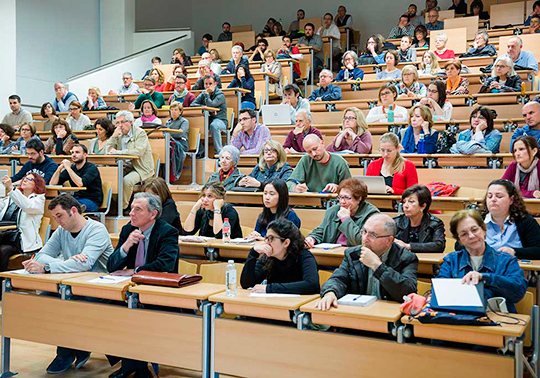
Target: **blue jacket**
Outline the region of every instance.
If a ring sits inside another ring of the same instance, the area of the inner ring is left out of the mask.
[[[248,93],[242,94],[241,99],[242,102],[246,101],[250,102],[254,104],[256,103],[254,92],[255,87],[255,83],[253,77],[247,78],[247,80],[245,76],[240,81],[235,77],[231,83],[229,84],[228,88],[241,88],[246,89],[251,91]]]
[[[399,134],[403,148],[403,153],[417,153],[417,145],[415,142],[413,128],[412,126],[408,126],[404,133],[402,138],[401,131]],[[437,152],[438,131],[434,131],[429,135],[425,135],[422,130],[420,134],[424,134],[425,148],[425,154],[432,154]]]
[[[357,79],[363,80],[364,76],[364,72],[362,69],[355,67],[352,71],[347,69],[341,69],[338,74],[334,81],[338,82],[345,81],[344,74],[345,76],[345,71],[348,70],[349,72],[349,80],[359,80]]]
[[[523,135],[533,136],[540,144],[540,130],[534,130],[529,127],[531,126],[526,125],[526,126],[519,128],[516,129],[513,134],[511,138],[510,149],[510,153],[512,150],[514,141],[519,137]]]
[[[58,166],[50,157],[44,155],[44,161],[39,164],[34,164],[30,161],[26,162],[19,171],[18,173],[11,177],[12,181],[15,182],[20,180],[29,172],[33,172],[38,174],[44,178],[46,184],[48,185],[52,176],[55,172]]]
[[[491,153],[499,153],[500,144],[502,139],[502,135],[498,130],[494,129],[488,134],[484,135],[484,139],[482,142],[472,141],[472,131],[470,128],[459,133],[457,142],[451,148],[451,153],[462,154]]]
[[[505,252],[496,251],[491,247],[486,244],[486,247],[481,265],[478,272],[482,274],[484,285],[484,293],[486,299],[499,296],[506,298],[509,312],[516,313],[515,303],[519,302],[525,295],[527,288],[527,282],[524,276],[524,272],[519,266],[517,258]],[[442,264],[437,278],[461,278],[473,270],[468,253],[466,249],[462,249],[451,253],[446,256]]]
[[[318,98],[320,98],[324,101],[338,101],[342,100],[342,92],[341,88],[331,83],[326,89],[322,87],[318,88],[312,92],[308,99],[310,101],[314,101]]]
[[[221,75],[228,74],[235,74],[237,65],[235,64],[234,59],[231,58],[231,59],[227,64],[226,68],[222,70]],[[242,57],[239,64],[240,65],[241,64],[249,67],[249,63],[247,57],[243,56]]]
[[[267,182],[273,179],[277,178],[281,179],[285,181],[289,178],[293,171],[293,168],[289,164],[285,162],[283,166],[282,166],[280,170],[276,170],[277,163],[261,172],[261,170],[258,164],[254,167],[252,172],[248,175],[261,182],[261,188]]]

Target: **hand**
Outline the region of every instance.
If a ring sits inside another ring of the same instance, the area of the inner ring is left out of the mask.
[[[406,97],[416,97],[416,94],[410,91],[409,90],[406,94]]]
[[[168,79],[167,81],[170,83],[174,83],[175,79],[175,76],[173,75],[171,75]]]
[[[221,210],[224,204],[224,199],[215,199],[213,205],[215,210]]]
[[[263,244],[258,244],[253,247],[253,248],[256,252],[260,254],[264,254],[268,256],[272,253],[272,248],[269,244],[265,243],[261,243]]]
[[[122,247],[121,247],[125,253],[128,253],[129,249],[133,246],[138,244],[141,240],[145,238],[143,234],[140,230],[136,229],[136,230],[132,231],[125,242],[124,243]]]
[[[117,92],[113,90],[110,90],[108,93],[108,95],[117,95]]]
[[[317,102],[321,102],[322,100],[322,98],[320,97],[318,97],[314,100]]]
[[[366,266],[370,268],[374,271],[379,267],[382,263],[379,257],[370,249],[364,246],[361,249],[360,259],[359,260]]]
[[[341,206],[337,214],[338,217],[342,222],[345,218],[350,217],[350,209],[345,208]]]
[[[504,247],[504,246],[500,248],[497,250],[511,254],[513,256],[515,256],[515,251],[514,249],[509,247]]]
[[[123,269],[125,270],[120,270],[110,273],[113,276],[133,276],[134,274],[134,269]]]
[[[120,154],[120,151],[114,148],[112,148],[107,152],[110,154]]]
[[[375,49],[376,48],[372,45],[368,45],[368,49],[371,53],[372,55],[375,54],[376,54]]]
[[[394,242],[399,245],[405,248],[410,250],[411,249],[410,244],[404,242],[396,238],[395,240],[394,238]]]
[[[421,126],[424,132],[424,134],[428,134],[429,136],[430,132],[429,127],[429,123],[426,121],[424,121]]]
[[[463,277],[462,282],[464,284],[470,284],[477,285],[482,279],[482,274],[476,271],[472,271],[468,273]]]
[[[293,134],[296,135],[303,133],[304,129],[301,127],[295,127],[293,131]]]
[[[28,259],[30,260],[27,260],[22,263],[25,270],[30,273],[45,273],[44,267],[45,265],[37,262],[33,259]]]
[[[349,135],[351,139],[355,139],[357,136],[357,134],[351,129],[346,129],[345,132],[345,136]]]
[[[473,45],[474,49],[478,49],[478,45],[476,41],[476,39],[473,43]]]
[[[128,107],[130,111],[131,111],[135,110],[135,105],[133,103],[129,103]]]
[[[193,206],[190,212],[193,213],[195,213],[201,208],[202,204],[202,199],[199,199]]]
[[[18,151],[19,149],[17,145],[15,145],[12,147],[12,151]]]
[[[539,199],[540,199],[540,192],[539,190],[535,190],[533,193],[533,197]]]
[[[259,188],[261,185],[261,183],[257,180],[254,178],[250,176],[246,176],[242,178],[239,183],[240,186],[248,187],[252,187]]]
[[[4,143],[7,143],[10,139],[10,138],[7,134],[3,134],[5,135],[1,138]]]
[[[267,285],[263,285],[260,284],[256,285],[250,290],[250,292],[255,293],[266,293],[267,291],[266,292]]]
[[[90,108],[91,108],[94,102],[92,98],[89,96],[87,96],[88,106]]]
[[[6,175],[2,178],[2,182],[6,189],[6,192],[10,192],[12,190],[13,186],[12,181],[10,177]]]
[[[316,241],[313,237],[309,236],[305,238],[305,244],[308,249],[314,248],[314,246],[317,242]]]
[[[322,298],[316,302],[315,307],[320,310],[325,311],[330,310],[332,307],[336,308],[338,307],[337,298],[334,292],[329,292],[325,294],[323,298]]]
[[[308,191],[308,188],[306,184],[305,183],[301,183],[301,184],[294,185],[293,192],[299,193],[303,193]]]
[[[501,84],[497,81],[494,81],[490,83],[490,88],[493,89],[499,89],[501,88]]]
[[[233,135],[237,135],[242,131],[242,127],[240,123],[238,123],[233,130]]]
[[[387,185],[385,186],[386,188],[386,193],[389,194],[394,194],[394,192],[393,188]]]
[[[69,160],[65,159],[63,161],[62,159],[61,166],[65,167],[63,168],[66,169],[67,169],[71,167],[71,162]]]
[[[290,147],[288,148],[285,149],[285,150],[287,154],[300,154],[300,152],[296,151],[294,148]]]
[[[62,129],[57,132],[57,137],[59,138],[63,138],[67,135],[67,131],[64,129]]]
[[[475,132],[482,131],[486,129],[487,127],[487,122],[484,120],[482,120],[477,126]]]
[[[338,185],[333,183],[328,183],[323,189],[323,191],[327,192],[336,193],[337,191]]]
[[[123,135],[121,134],[123,134],[121,129],[118,125],[114,130],[113,137],[119,137]]]
[[[263,240],[263,238],[260,234],[260,233],[256,231],[253,231],[249,234],[248,239],[252,239],[259,240],[259,241]]]
[[[290,99],[288,97],[284,97],[282,103],[282,104],[286,104],[289,105],[290,103]]]
[[[426,106],[431,106],[430,98],[425,97],[420,100],[420,104]]]
[[[207,88],[206,87],[206,92],[210,95],[214,92],[215,88],[216,87],[212,86]]]
[[[82,253],[71,256],[70,258],[78,262],[84,263],[88,260],[88,256],[86,254]]]

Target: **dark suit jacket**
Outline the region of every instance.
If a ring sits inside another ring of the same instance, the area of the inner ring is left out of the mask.
[[[155,224],[151,233],[146,258],[145,264],[141,266],[139,270],[177,273],[178,269],[179,250],[178,239],[178,230],[159,218]],[[124,268],[130,269],[134,269],[138,245],[135,245],[130,248],[126,257],[122,257],[120,249],[127,239],[131,232],[137,229],[129,223],[122,228],[116,248],[112,255],[108,258],[107,267],[109,272],[120,270]]]

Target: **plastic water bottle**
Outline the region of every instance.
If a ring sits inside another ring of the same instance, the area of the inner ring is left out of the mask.
[[[350,76],[349,71],[346,67],[345,69],[344,73],[344,77],[345,81],[348,81]]]
[[[237,293],[237,273],[236,268],[234,262],[234,260],[228,260],[228,263],[226,267],[226,295],[231,297],[235,297]]]
[[[431,74],[431,65],[432,64],[428,63],[426,65],[425,71],[426,69],[426,73]]]
[[[425,144],[424,134],[420,134],[419,140],[418,143],[418,153],[420,154],[424,154],[426,153]]]
[[[388,121],[389,123],[394,122],[394,111],[393,106],[392,104],[389,108],[388,115]]]
[[[26,155],[27,152],[26,147],[26,143],[23,139],[20,146],[20,152],[22,155]]]
[[[231,230],[231,226],[228,218],[225,218],[224,221],[222,228],[222,242],[224,243],[228,243],[230,242]]]

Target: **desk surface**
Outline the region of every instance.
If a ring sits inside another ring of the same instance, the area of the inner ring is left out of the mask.
[[[91,283],[90,281],[98,277],[106,276],[107,273],[88,272],[87,274],[80,276],[62,280],[62,284],[67,285],[71,287],[71,292],[75,295],[106,299],[122,301],[126,300],[126,293],[128,289],[132,284],[130,279],[117,283]],[[103,282],[107,282],[105,279]]]
[[[80,276],[87,275],[89,272],[66,273],[50,274],[19,274],[7,271],[8,272],[1,272],[0,277],[9,278],[13,280],[17,279],[18,280],[28,281],[41,282],[60,284],[63,280]]]
[[[10,225],[8,226],[0,226],[0,231],[12,230],[17,228],[17,226],[15,225]]]
[[[396,302],[383,301],[379,300],[365,307],[355,306],[340,305],[336,308],[333,308],[328,311],[323,311],[316,308],[315,305],[318,299],[301,306],[300,309],[302,312],[306,312],[314,314],[322,314],[339,317],[347,317],[378,320],[389,322],[396,322],[402,315],[399,308],[400,304]]]
[[[174,297],[201,300],[206,300],[211,296],[225,291],[225,285],[220,284],[204,283],[200,283],[184,287],[178,288],[158,286],[148,285],[136,285],[129,288],[130,292],[142,294],[149,294],[158,295],[166,297]]]
[[[225,292],[213,295],[208,298],[211,302],[217,302],[227,304],[231,304],[242,305],[250,307],[260,307],[273,309],[290,310],[295,310],[304,304],[309,302],[319,297],[319,294],[307,295],[302,295],[298,297],[287,297],[283,298],[271,297],[267,298],[255,297],[250,297],[250,290],[238,289],[236,297],[228,297]]]

